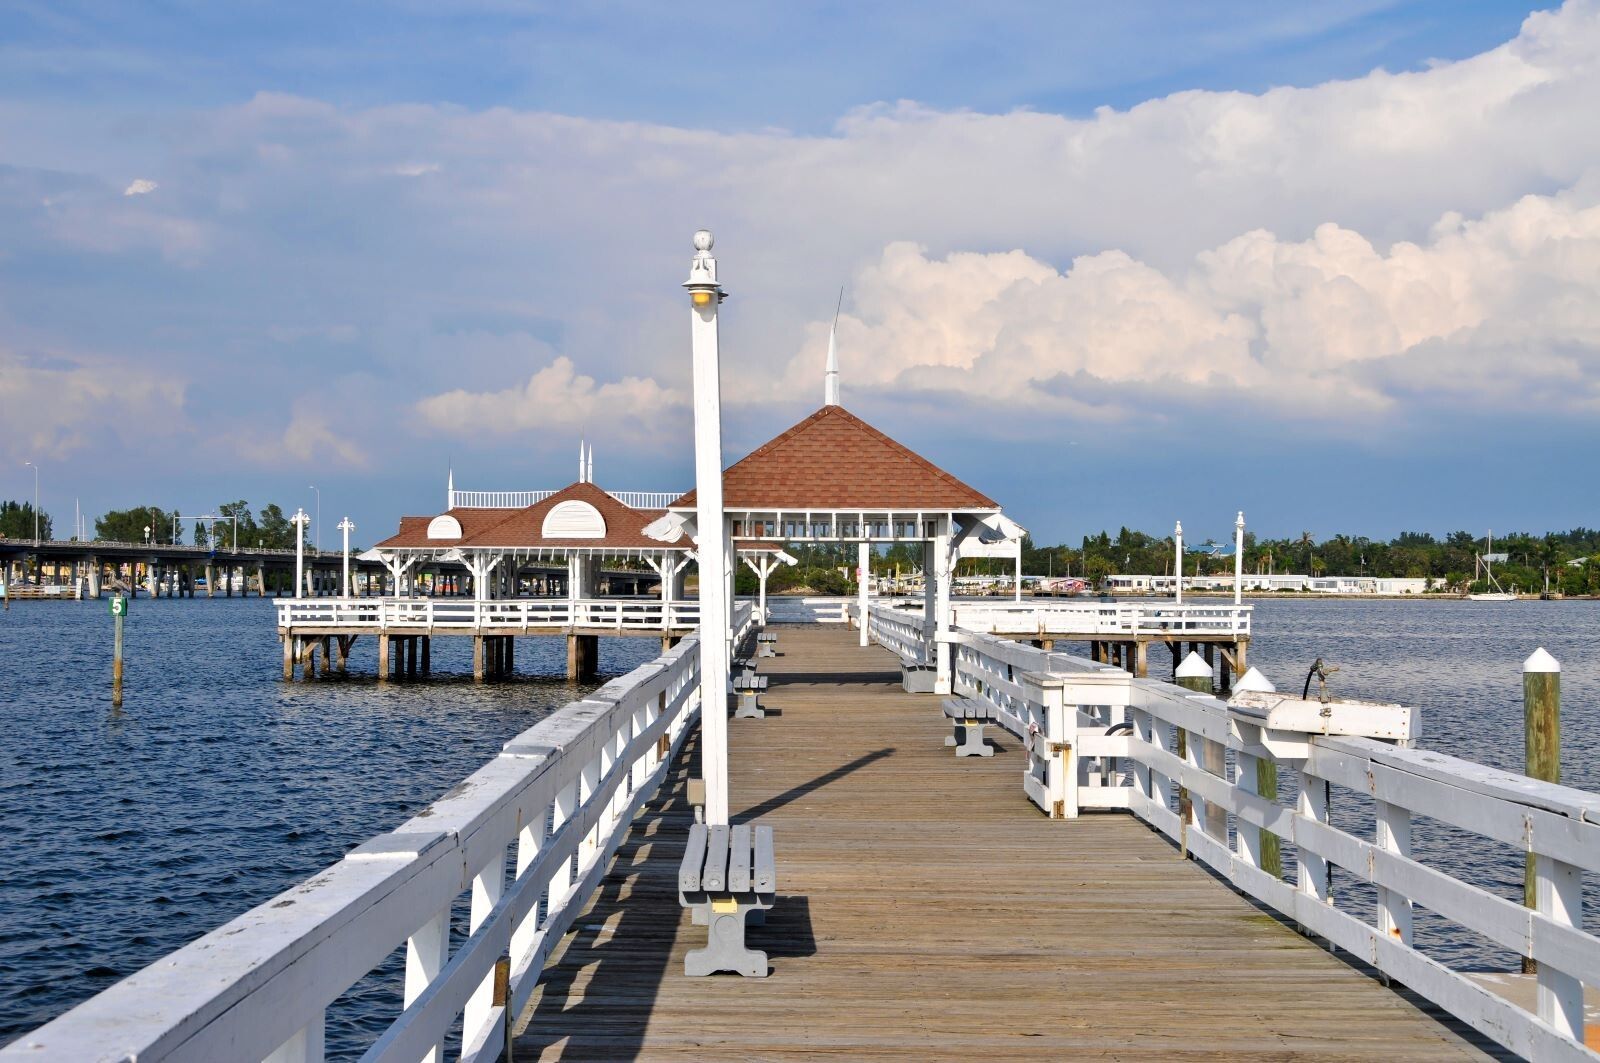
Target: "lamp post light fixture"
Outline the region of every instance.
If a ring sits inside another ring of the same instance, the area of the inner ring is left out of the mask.
[[[697,546],[700,568],[700,616],[702,772],[706,788],[705,819],[710,826],[726,826],[729,822],[727,723],[730,615],[728,609],[728,537],[723,503],[718,306],[725,295],[718,282],[712,232],[701,229],[693,237],[694,254],[688,279],[683,286],[690,295],[694,418]]]
[[[296,573],[294,598],[302,598],[304,594],[304,529],[311,519],[302,508],[297,507],[296,513],[289,520],[296,530],[295,544],[296,556]]]
[[[350,568],[350,532],[355,530],[355,525],[346,515],[336,527],[343,533],[342,596],[348,599],[351,595]]]
[[[1183,545],[1183,531],[1181,521],[1175,523],[1175,547],[1176,561],[1175,570],[1176,574],[1175,581],[1175,604],[1182,604],[1182,598],[1183,560],[1184,556]]]
[[[1235,571],[1234,604],[1237,606],[1242,604],[1242,580],[1245,519],[1243,513],[1239,510],[1235,524]]]
[[[152,529],[150,525],[145,525],[143,528],[144,540],[146,545],[150,545],[152,541]]]

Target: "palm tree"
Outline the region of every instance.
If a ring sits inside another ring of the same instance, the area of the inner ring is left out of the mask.
[[[1314,542],[1312,533],[1308,531],[1303,531],[1299,540],[1300,545],[1305,548],[1307,560],[1306,570],[1308,575],[1311,574],[1312,562],[1312,553]]]

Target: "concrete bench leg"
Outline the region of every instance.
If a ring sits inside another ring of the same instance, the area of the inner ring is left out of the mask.
[[[757,693],[739,693],[736,710],[734,714],[736,718],[764,719],[766,714],[764,709],[760,706]]]
[[[974,756],[992,757],[994,750],[984,740],[985,723],[981,721],[964,721],[956,724],[956,734],[961,738],[956,750],[957,757]]]
[[[708,943],[706,948],[690,951],[685,958],[685,975],[691,977],[701,977],[724,971],[736,973],[746,977],[765,977],[769,973],[766,952],[745,948],[746,917],[752,909],[734,900],[735,911],[718,911],[714,909],[715,901],[703,906],[709,909]]]

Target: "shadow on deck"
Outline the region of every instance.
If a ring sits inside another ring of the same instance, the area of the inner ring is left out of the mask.
[[[759,662],[772,679],[767,701],[783,713],[764,720],[730,719],[731,792],[736,822],[758,819],[775,827],[780,893],[767,925],[750,930],[750,945],[768,951],[773,973],[765,979],[683,977],[683,953],[705,941],[676,900],[676,871],[692,816],[685,780],[699,769],[695,742],[629,835],[592,906],[553,960],[517,1030],[516,1058],[771,1058],[831,1055],[846,1058],[1314,1057],[1358,1060],[1483,1058],[1483,1047],[1464,1032],[1299,935],[1222,883],[1127,814],[1090,815],[1068,823],[1048,821],[1022,796],[1020,744],[1001,732],[994,758],[957,760],[941,742],[947,732],[935,697],[902,693],[886,650],[858,647],[854,631],[820,627],[778,628],[784,656]]]

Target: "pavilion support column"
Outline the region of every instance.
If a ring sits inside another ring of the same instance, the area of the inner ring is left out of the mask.
[[[944,639],[949,634],[951,619],[951,554],[948,518],[940,518],[939,533],[934,543],[934,558],[936,566],[935,624],[935,694],[950,694],[953,690],[950,643]]]
[[[485,679],[486,669],[486,636],[476,633],[473,637],[473,675],[475,681],[481,682]],[[570,635],[569,637],[569,672],[571,664]]]
[[[871,546],[864,541],[858,544],[858,584],[859,606],[859,645],[866,648],[869,644],[869,598]]]
[[[389,679],[390,671],[391,637],[385,633],[380,633],[377,637],[378,641],[377,654],[377,676],[380,681]]]

